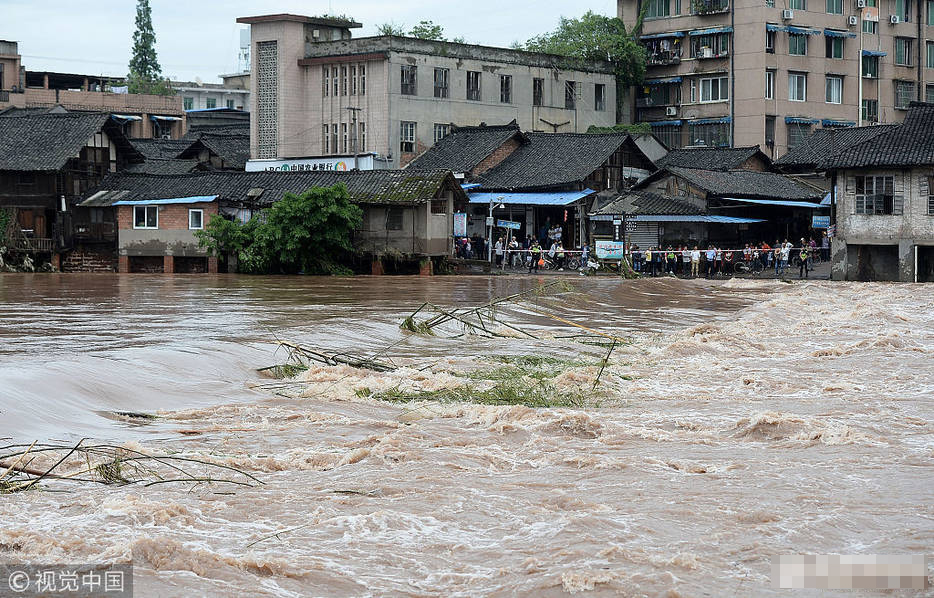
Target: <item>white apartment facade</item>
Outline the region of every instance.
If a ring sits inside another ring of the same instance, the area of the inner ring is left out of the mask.
[[[612,65],[605,63],[575,64],[562,57],[497,48],[387,36],[352,39],[351,30],[360,24],[294,15],[270,15],[237,19],[251,25],[251,89],[252,95],[251,154],[254,159],[338,155],[373,152],[386,159],[392,167],[401,167],[450,132],[452,125],[504,124],[515,120],[523,130],[551,132],[586,132],[589,127],[615,125],[616,88]]]

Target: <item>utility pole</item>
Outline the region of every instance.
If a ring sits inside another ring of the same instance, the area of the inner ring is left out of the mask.
[[[351,112],[352,116],[352,129],[351,144],[354,157],[354,166],[353,170],[358,170],[357,145],[358,134],[357,125],[357,113],[362,110],[362,108],[350,106],[345,108]]]

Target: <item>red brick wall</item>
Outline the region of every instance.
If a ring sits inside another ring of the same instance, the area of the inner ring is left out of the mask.
[[[160,230],[187,230],[189,225],[188,218],[188,209],[203,209],[203,225],[207,225],[213,215],[218,213],[218,206],[216,202],[208,203],[165,205],[160,206],[158,224]],[[134,206],[118,206],[118,229],[133,229],[133,214]]]
[[[482,174],[496,166],[500,163],[521,146],[520,142],[514,137],[508,140],[501,146],[474,168],[471,172],[471,176],[476,176]]]

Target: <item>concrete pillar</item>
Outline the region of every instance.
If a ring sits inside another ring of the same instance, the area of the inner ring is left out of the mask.
[[[433,261],[429,258],[425,258],[420,261],[419,266],[419,276],[433,276]]]
[[[165,255],[164,258],[163,273],[169,274],[174,273],[174,256],[170,255]]]
[[[61,271],[61,257],[62,257],[60,253],[54,252],[51,256],[51,264],[53,268],[57,271]]]
[[[848,270],[847,257],[848,253],[846,241],[836,237],[831,239],[831,280],[846,280]]]
[[[904,282],[914,282],[915,270],[915,245],[912,239],[899,239],[899,281]]]
[[[49,90],[49,79],[48,74],[44,74],[43,77],[43,88],[47,90],[48,88]]]
[[[207,265],[207,270],[209,274],[218,274],[218,258],[215,256],[210,256],[206,259],[208,260]]]
[[[87,77],[84,77],[83,81],[82,90],[86,92],[89,91],[89,81]]]
[[[371,271],[372,275],[376,276],[380,276],[384,274],[384,270],[382,262],[380,258],[374,257],[371,263]]]
[[[118,273],[129,273],[129,259],[127,255],[119,255],[118,258]]]

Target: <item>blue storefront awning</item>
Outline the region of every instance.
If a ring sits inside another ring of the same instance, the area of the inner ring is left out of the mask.
[[[180,121],[183,119],[180,117],[170,116],[150,115],[150,119],[154,121],[160,120],[169,121]]]
[[[482,184],[476,183],[465,183],[467,184],[462,184],[461,187],[464,191],[467,191],[480,188]]]
[[[723,200],[760,205],[767,205],[787,207],[818,208],[822,207],[819,203],[798,201],[784,200],[751,199],[739,198],[734,198],[724,197]]]
[[[764,222],[766,221],[762,219],[758,219],[704,214],[698,215],[630,215],[626,216],[627,221],[640,222],[687,222],[706,223],[729,224],[746,224]],[[619,215],[603,214],[596,214],[589,217],[593,221],[611,221],[619,218]]]
[[[688,35],[692,36],[707,35],[721,33],[732,33],[734,28],[726,26],[728,27],[718,27],[695,30],[690,31]]]
[[[803,28],[803,27],[788,26],[784,29],[791,34],[806,35],[821,35],[822,31],[818,29]]]
[[[856,38],[858,34],[847,31],[843,31],[828,29],[824,29],[824,35],[828,37],[835,37]]]
[[[490,204],[488,203],[511,205],[562,206],[569,205],[596,192],[589,189],[581,191],[553,192],[485,192],[469,194],[469,203],[474,204]]]
[[[117,206],[150,205],[190,204],[199,203],[209,203],[214,201],[219,197],[215,195],[208,196],[196,196],[181,198],[158,199],[148,200],[116,201],[112,205]]]
[[[640,36],[641,40],[655,39],[673,37],[680,38],[684,37],[684,32],[668,32],[666,33],[660,33],[644,35]]]
[[[887,56],[887,53],[883,51],[879,51],[865,50],[866,49],[862,50],[862,55],[865,56],[869,56],[882,57]]]
[[[813,119],[804,117],[794,117],[788,116],[784,118],[786,124],[800,124],[813,125],[819,122],[817,119]]]
[[[848,121],[828,119],[822,119],[820,124],[824,127],[852,127],[856,125],[855,121]]]
[[[766,23],[766,30],[775,32],[778,31],[786,31],[786,27],[779,25]]]
[[[134,115],[115,114],[111,114],[111,117],[118,120],[131,121],[141,121],[142,117]]]
[[[832,205],[832,193],[828,192],[824,197],[820,203],[824,207]]]
[[[684,122],[680,119],[678,120],[654,121],[649,123],[651,127],[674,126],[679,126]]]
[[[692,120],[688,121],[688,124],[693,125],[713,124],[730,123],[731,121],[731,117],[723,117],[719,118],[711,118]]]
[[[682,77],[678,76],[674,77],[650,79],[646,79],[642,82],[646,85],[657,85],[678,83],[682,82]]]

